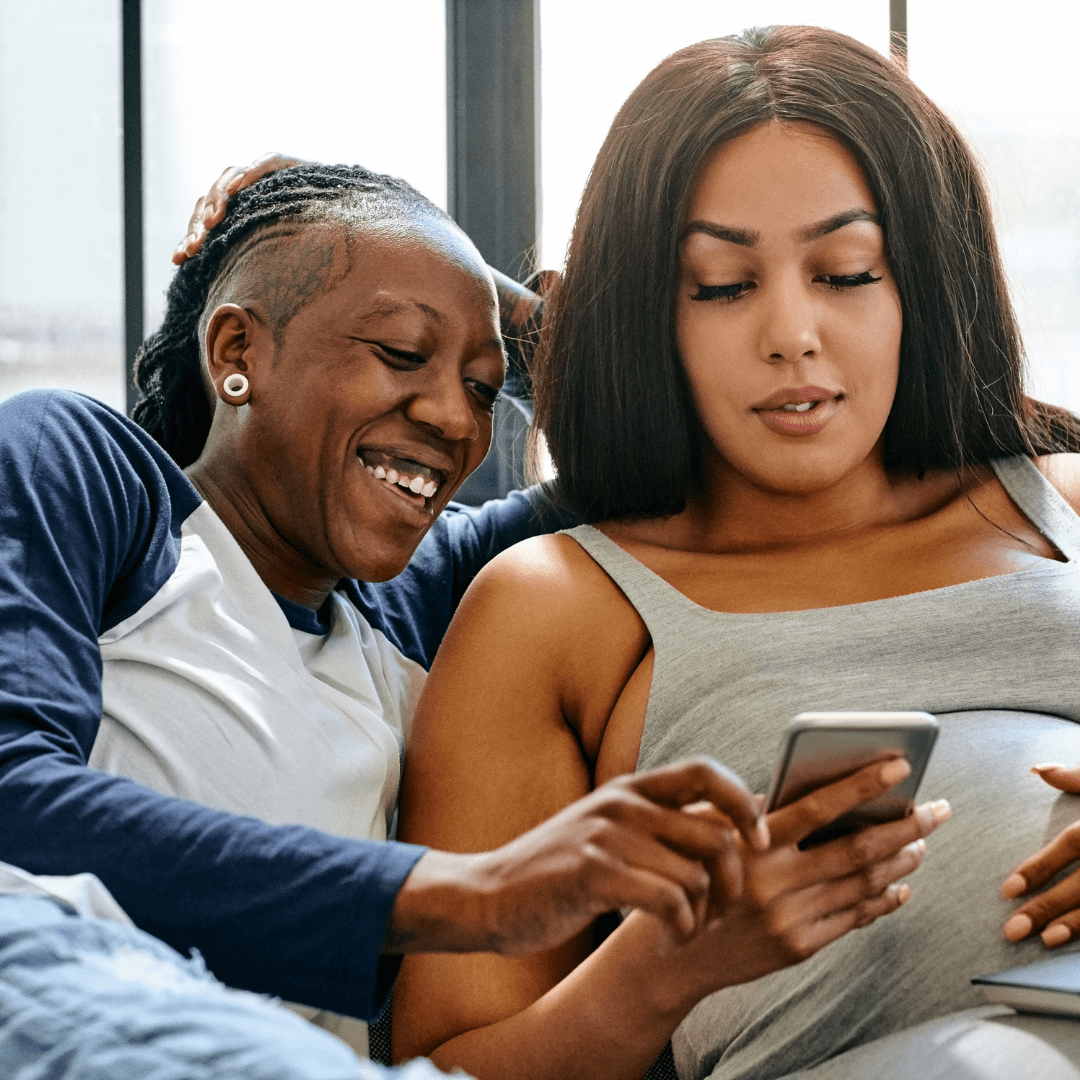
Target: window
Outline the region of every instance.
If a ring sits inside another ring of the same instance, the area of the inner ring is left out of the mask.
[[[145,323],[150,330],[159,322],[171,269],[169,257],[196,199],[224,166],[276,148],[322,160],[356,161],[404,176],[443,206],[446,200],[446,0],[307,0],[301,20],[288,0],[142,0]],[[115,0],[0,0],[0,398],[30,385],[67,385],[119,407],[124,405],[121,48],[121,4]],[[1072,44],[1080,32],[1080,5],[1031,0],[1021,9],[999,0],[969,5],[907,0],[911,76],[959,123],[988,167],[1007,269],[1031,360],[1033,393],[1080,411],[1080,99],[1073,84]],[[748,0],[739,6],[692,0],[674,4],[640,0],[537,0],[541,14],[541,265],[560,266],[586,173],[613,116],[630,89],[661,57],[692,41],[780,21],[814,22],[846,32],[884,52],[888,49],[889,0]],[[1038,47],[1016,46],[1031,37]]]
[[[143,72],[146,328],[158,326],[164,310],[164,292],[172,276],[170,257],[196,200],[227,165],[245,163],[272,149],[325,162],[360,163],[378,171],[399,174],[441,206],[446,206],[445,20],[442,0],[409,0],[405,3],[358,2],[354,0],[305,0],[302,18],[293,0],[143,0]]]
[[[120,117],[120,6],[109,0],[0,0],[0,371],[0,398],[34,386],[64,386],[83,391],[117,407],[124,408],[122,219]]]
[[[1076,87],[1074,46],[1080,31],[1080,6],[1053,0],[1029,0],[1020,8],[1003,0],[982,0],[976,10],[966,5],[908,0],[909,58],[911,76],[959,126],[980,155],[988,173],[1005,264],[1030,361],[1030,393],[1080,412],[1080,95]]]
[[[749,0],[740,4],[719,4],[712,0],[686,0],[677,4],[645,0],[628,0],[618,5],[616,15],[607,0],[541,0],[542,149],[541,158],[543,203],[541,249],[541,264],[552,269],[562,265],[578,202],[590,168],[616,112],[630,92],[659,61],[676,50],[697,41],[736,33],[750,26],[790,23],[817,24],[848,34],[887,54],[889,45],[889,0]]]

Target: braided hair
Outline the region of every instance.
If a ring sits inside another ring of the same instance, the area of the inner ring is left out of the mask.
[[[200,325],[217,285],[246,260],[264,237],[293,237],[314,223],[325,222],[355,227],[386,221],[449,220],[446,214],[404,181],[355,166],[305,164],[276,172],[230,197],[226,217],[210,233],[199,252],[180,266],[168,288],[166,313],[161,327],[145,341],[136,359],[135,382],[142,395],[132,416],[169,454],[181,469],[198,459],[210,431],[212,412],[203,370]],[[286,280],[281,291],[293,294],[292,302],[277,306],[277,325],[270,326],[276,337],[287,322],[314,294],[313,290],[293,289]]]

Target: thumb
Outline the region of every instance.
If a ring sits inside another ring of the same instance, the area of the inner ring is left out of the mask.
[[[1057,789],[1070,794],[1080,794],[1080,766],[1067,766],[1055,763],[1046,763],[1033,766],[1030,771],[1040,777],[1044,782]]]

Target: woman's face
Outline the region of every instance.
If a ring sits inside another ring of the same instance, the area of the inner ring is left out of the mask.
[[[380,581],[401,572],[422,537],[465,478],[483,459],[491,438],[493,404],[504,379],[504,363],[493,284],[475,248],[450,225],[435,221],[404,228],[363,232],[348,242],[340,235],[334,245],[332,283],[298,311],[275,342],[262,338],[262,353],[247,357],[252,394],[243,419],[235,468],[244,471],[244,484],[264,546],[278,549],[281,564],[298,563],[316,573]]]
[[[886,257],[875,202],[853,154],[828,134],[809,125],[768,123],[718,147],[705,161],[689,197],[682,233],[675,326],[677,343],[704,434],[707,476],[732,470],[751,484],[772,491],[804,494],[825,489],[868,462],[880,468],[880,438],[897,388],[902,306]]]

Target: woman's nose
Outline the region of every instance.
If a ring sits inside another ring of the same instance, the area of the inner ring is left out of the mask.
[[[771,302],[762,306],[761,351],[762,358],[771,363],[797,361],[801,359],[811,359],[819,355],[821,348],[819,320],[820,311],[816,299],[802,283],[777,284],[772,290]]]
[[[481,433],[476,407],[472,402],[459,373],[437,373],[433,371],[422,390],[414,395],[407,404],[406,412],[411,420],[433,430],[448,441],[472,441],[479,437]]]

